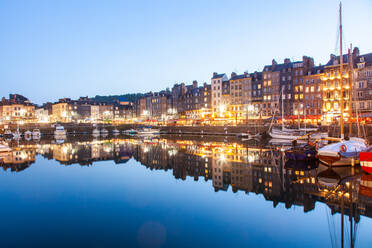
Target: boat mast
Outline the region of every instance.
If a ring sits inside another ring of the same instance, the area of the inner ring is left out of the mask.
[[[344,98],[343,75],[343,62],[342,43],[342,4],[340,1],[339,14],[339,18],[340,24],[339,28],[340,36],[340,77],[341,83],[340,81],[341,87],[341,99],[340,104],[341,109],[340,124],[341,139],[344,139]]]
[[[352,133],[352,129],[353,121],[352,119],[353,115],[352,110],[353,110],[352,106],[353,94],[353,65],[352,48],[352,44],[350,45],[349,54],[349,93],[349,137],[351,137]],[[358,137],[360,137],[359,135],[358,133]]]
[[[281,95],[282,93],[282,100],[281,98],[282,102],[281,101],[282,108],[282,112],[281,110],[282,114],[282,131],[284,131],[284,105],[283,96],[284,86],[282,86],[282,90]]]

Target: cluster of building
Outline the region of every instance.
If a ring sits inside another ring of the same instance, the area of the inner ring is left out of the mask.
[[[72,100],[68,98],[59,99],[59,101],[54,103],[49,102],[39,106],[30,103],[30,102],[26,97],[16,94],[10,94],[8,99],[3,98],[0,104],[0,123],[8,124],[41,123],[51,123],[60,122],[64,123],[75,122],[100,123],[105,122],[123,122],[133,118],[133,104],[129,102],[125,99],[120,97],[113,102],[99,102],[86,97],[81,97],[77,100]]]
[[[75,100],[67,99],[61,99],[56,103],[47,103],[37,109],[24,97],[17,95],[11,95],[9,100],[3,99],[0,106],[0,117],[3,122],[21,120],[27,122],[33,121],[46,122],[72,122],[76,121],[91,122],[107,121],[128,122],[146,122],[192,124],[242,124],[252,119],[269,118],[276,114],[279,117],[283,115],[286,121],[299,122],[305,122],[313,124],[328,123],[335,121],[341,114],[341,101],[344,105],[344,114],[346,119],[358,112],[361,119],[365,121],[371,120],[372,98],[372,53],[361,55],[357,47],[342,56],[343,72],[340,76],[340,56],[331,55],[329,61],[324,65],[315,65],[313,58],[304,56],[301,61],[292,61],[286,58],[281,64],[272,59],[272,64],[264,66],[262,71],[251,73],[246,72],[242,74],[231,73],[230,77],[224,73],[213,73],[210,84],[204,83],[200,86],[196,80],[189,85],[184,83],[176,84],[171,88],[158,92],[150,92],[133,102],[118,99],[114,102],[97,102],[85,97]]]

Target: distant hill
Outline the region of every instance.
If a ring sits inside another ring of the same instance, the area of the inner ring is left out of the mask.
[[[98,102],[114,102],[115,100],[124,101],[134,102],[138,99],[142,97],[145,94],[139,93],[134,93],[130,94],[116,95],[103,96],[97,95],[91,99]]]

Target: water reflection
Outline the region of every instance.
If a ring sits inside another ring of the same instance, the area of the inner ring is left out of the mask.
[[[372,217],[372,176],[363,174],[358,168],[339,168],[331,169],[318,163],[297,163],[285,161],[283,153],[279,149],[262,146],[255,144],[245,144],[234,141],[228,142],[221,141],[184,139],[174,137],[155,139],[136,139],[124,137],[120,138],[87,140],[80,139],[59,143],[42,139],[39,143],[11,143],[12,151],[1,154],[0,160],[2,168],[17,172],[27,169],[35,162],[35,155],[39,154],[46,158],[55,160],[64,165],[78,164],[82,166],[92,166],[96,161],[111,160],[118,164],[125,164],[129,159],[134,159],[150,170],[171,170],[175,178],[183,180],[190,177],[197,181],[201,179],[212,181],[213,191],[227,191],[230,186],[233,193],[241,191],[247,194],[253,193],[262,195],[267,201],[271,201],[275,207],[282,202],[287,209],[293,206],[302,206],[304,213],[313,210],[318,202],[324,202],[330,209],[330,218],[337,213],[341,213],[342,222],[349,215],[348,223],[350,226],[347,233],[351,234],[350,240],[354,241],[354,225],[360,221],[360,215]],[[345,228],[343,223],[341,228]]]

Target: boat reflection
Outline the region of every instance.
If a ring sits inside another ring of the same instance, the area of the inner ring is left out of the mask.
[[[201,178],[210,182],[215,192],[222,191],[228,191],[230,186],[233,193],[239,192],[261,194],[268,201],[272,201],[275,208],[280,202],[287,208],[294,206],[302,206],[305,213],[314,210],[316,202],[324,202],[331,210],[332,215],[341,212],[341,205],[344,206],[344,214],[352,216],[358,222],[361,214],[372,218],[372,177],[364,174],[358,167],[330,168],[317,163],[316,161],[302,162],[285,161],[285,154],[279,150],[255,144],[241,143],[234,141],[193,140],[184,138],[175,137],[148,139],[139,139],[124,137],[120,138],[100,139],[88,140],[76,139],[75,141],[67,140],[63,143],[47,140],[37,142],[10,143],[11,151],[1,154],[0,161],[3,168],[18,172],[27,168],[35,162],[35,156],[40,155],[48,159],[53,159],[66,166],[76,164],[83,166],[92,166],[98,161],[112,160],[117,164],[124,164],[131,159],[139,161],[141,165],[151,170],[171,170],[175,178],[183,180],[191,178],[197,182]]]

